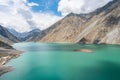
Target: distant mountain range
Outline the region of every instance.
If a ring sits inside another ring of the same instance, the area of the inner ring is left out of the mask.
[[[35,41],[35,40],[38,36],[38,34],[39,36],[41,32],[40,29],[35,29],[29,32],[20,33],[16,31],[13,29],[9,29],[9,31],[13,34],[21,41]]]
[[[26,41],[35,41],[38,37],[38,35],[39,37],[41,33],[40,29],[35,29],[29,32],[20,33],[16,31],[13,29],[8,29],[0,25],[0,47],[1,47],[4,45],[2,44],[7,45],[5,44],[12,45],[14,43]],[[5,47],[6,46],[4,46],[4,47]]]
[[[89,43],[102,44],[100,43],[109,44],[120,44],[120,11],[120,0],[114,0],[112,1],[103,7],[102,7],[98,9],[93,12],[86,14],[76,14],[72,13],[68,15],[64,18],[53,25],[47,29],[41,32],[44,34],[37,39],[37,40],[41,42],[64,42],[81,43]]]

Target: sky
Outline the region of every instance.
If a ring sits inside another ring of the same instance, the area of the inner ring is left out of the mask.
[[[70,13],[80,14],[81,13],[88,13],[93,11],[98,8],[103,6],[113,0],[0,0],[0,25],[4,26],[5,27],[10,29],[14,29],[19,32],[27,32],[33,30],[31,29],[40,28],[38,29],[43,30],[49,27],[53,24],[61,19]]]

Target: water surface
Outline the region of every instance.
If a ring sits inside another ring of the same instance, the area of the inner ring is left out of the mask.
[[[11,65],[15,67],[16,69],[13,71],[6,74],[1,77],[0,76],[0,80],[120,80],[120,46],[118,45],[87,45],[73,44],[69,44],[45,43],[18,43],[13,46],[18,50],[21,50],[25,52],[19,57],[19,58],[11,60],[7,65]],[[76,49],[90,49],[94,51],[91,53],[79,52],[75,52]]]

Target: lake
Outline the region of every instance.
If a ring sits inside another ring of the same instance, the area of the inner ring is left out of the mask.
[[[18,50],[24,51],[24,53],[19,57],[10,61],[10,62],[5,65],[9,65],[12,66],[16,69],[12,71],[5,74],[1,77],[0,76],[0,80],[120,80],[120,45],[95,45],[89,44],[89,45],[62,43],[35,43],[30,42],[26,43],[17,43],[12,46]],[[90,53],[76,51],[74,51],[79,49],[90,49],[94,51]]]

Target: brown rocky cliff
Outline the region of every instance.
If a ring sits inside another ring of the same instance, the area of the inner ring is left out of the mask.
[[[120,32],[120,1],[118,0],[114,0],[103,7],[95,11],[88,14],[82,14],[78,15],[74,14],[70,14],[63,19],[52,26],[48,29],[47,30],[48,32],[41,38],[43,39],[38,39],[38,41],[47,42],[67,42],[78,43],[76,42],[83,43],[94,43],[98,44],[100,43],[115,44],[119,44],[120,42],[120,36],[119,38]]]

